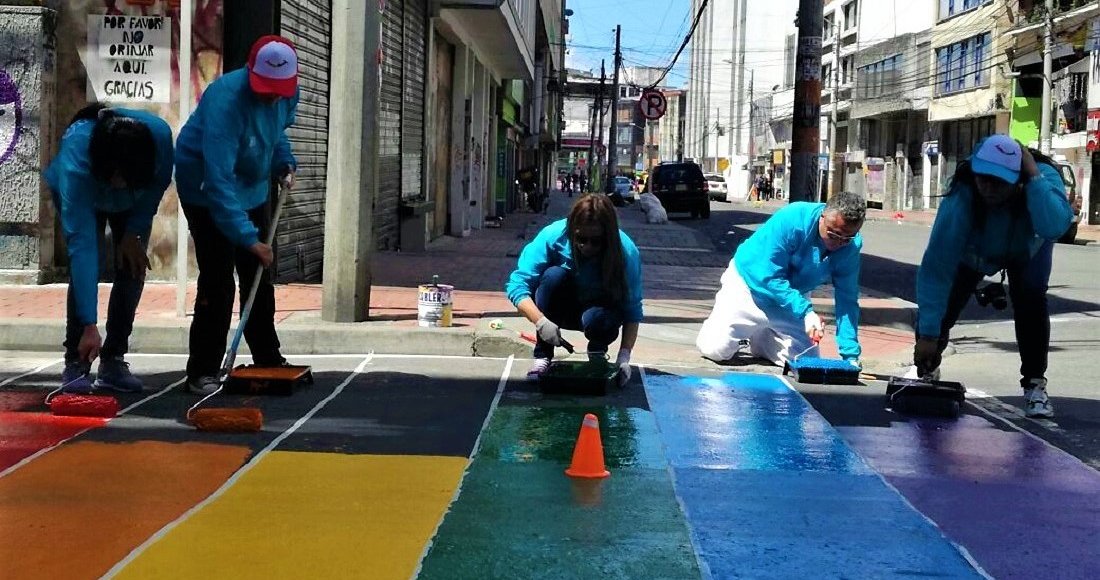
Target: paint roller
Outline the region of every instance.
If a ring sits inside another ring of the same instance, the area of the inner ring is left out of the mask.
[[[262,262],[258,267],[232,341],[226,352],[217,378],[219,385],[217,389],[200,400],[187,411],[186,418],[197,430],[216,432],[259,432],[264,424],[261,409],[250,407],[233,408],[229,407],[218,407],[202,408],[205,403],[223,391],[233,369],[236,357],[253,305],[264,270]],[[287,181],[280,181],[280,190],[265,243],[272,245],[289,187]]]
[[[58,416],[112,418],[116,416],[120,409],[118,401],[112,396],[88,394],[70,394],[61,392],[74,381],[84,378],[83,376],[63,385],[46,396],[45,402],[49,407],[52,414]]]

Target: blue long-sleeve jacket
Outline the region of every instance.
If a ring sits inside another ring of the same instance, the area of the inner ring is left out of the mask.
[[[844,359],[857,359],[862,352],[858,339],[860,254],[863,243],[861,235],[835,252],[828,252],[819,232],[819,223],[825,204],[799,202],[790,204],[777,212],[737,249],[734,259],[737,270],[766,314],[781,313],[803,319],[812,309],[812,304],[804,295],[826,282],[832,281],[834,289],[838,349]]]
[[[258,242],[258,230],[248,218],[247,211],[264,204],[269,197],[271,180],[284,166],[297,167],[285,131],[294,121],[299,96],[270,103],[259,99],[249,87],[247,67],[230,72],[215,81],[205,90],[197,107],[181,131],[177,141],[176,164],[177,189],[183,203],[207,207],[220,231],[236,246],[248,247]]]
[[[43,173],[58,209],[70,261],[70,269],[77,314],[81,325],[95,324],[97,320],[97,287],[99,268],[96,213],[130,212],[125,232],[148,240],[153,220],[161,200],[172,179],[173,163],[173,145],[171,127],[156,115],[144,111],[114,108],[115,114],[137,120],[149,128],[154,140],[156,166],[153,183],[142,189],[116,189],[92,176],[89,148],[95,120],[80,120],[68,127],[61,140],[59,152]]]
[[[595,261],[578,261],[574,258],[567,230],[567,219],[561,219],[545,227],[522,251],[516,268],[510,276],[505,289],[509,300],[516,306],[535,292],[542,274],[548,267],[559,266],[574,273],[579,301],[583,303],[598,301],[604,294],[601,266]],[[643,320],[641,262],[640,252],[629,236],[620,230],[619,234],[625,264],[626,294],[622,308],[625,323],[637,323]]]
[[[1057,240],[1069,228],[1073,217],[1066,195],[1064,183],[1057,169],[1045,163],[1039,163],[1040,177],[1030,180],[1025,187],[1026,211],[1023,215],[1014,215],[1008,206],[987,210],[984,227],[976,229],[973,212],[975,191],[972,186],[959,180],[953,180],[948,194],[941,202],[917,276],[918,334],[923,337],[935,338],[940,337],[949,294],[961,264],[986,275],[993,275],[1013,262],[1030,258],[1046,240]]]

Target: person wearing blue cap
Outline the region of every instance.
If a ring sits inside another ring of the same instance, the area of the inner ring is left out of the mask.
[[[273,263],[273,249],[260,239],[271,226],[269,203],[273,181],[280,180],[292,187],[296,164],[285,130],[293,124],[298,100],[298,60],[291,41],[278,36],[263,36],[254,43],[247,66],[223,75],[209,86],[178,137],[176,162],[177,186],[194,243],[199,272],[197,294],[190,333],[187,390],[197,394],[212,394],[219,386],[217,374],[225,347],[234,301],[234,268],[240,281],[241,305],[254,281],[258,264],[268,267]],[[274,323],[275,297],[269,273],[263,273],[244,335],[256,365],[277,366],[284,364]]]
[[[1071,226],[1072,216],[1061,175],[1046,157],[1023,147],[1010,137],[997,134],[979,143],[971,157],[959,166],[940,205],[917,277],[918,325],[911,377],[938,378],[942,354],[948,344],[950,331],[972,294],[999,309],[1007,307],[1003,285],[997,283],[981,289],[977,287],[986,275],[1007,274],[1021,364],[1021,383],[1025,396],[1025,411],[1028,417],[1052,417],[1054,412],[1046,391],[1050,325],[1047,296],[1054,242]]]
[[[172,130],[165,121],[155,115],[143,111],[93,104],[78,112],[60,140],[60,150],[43,173],[57,207],[70,261],[70,281],[68,289],[62,389],[65,393],[86,394],[98,387],[126,392],[141,392],[143,383],[131,373],[125,358],[149,263],[146,250],[153,219],[172,178],[173,162]],[[97,327],[99,263],[106,251],[102,235],[109,224],[114,255],[113,285],[108,305],[105,342]],[[95,383],[90,378],[91,364],[98,357],[100,361]]]

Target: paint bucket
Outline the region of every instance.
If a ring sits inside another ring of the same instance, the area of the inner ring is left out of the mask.
[[[452,323],[453,301],[452,303],[453,286],[435,283],[420,285],[418,289],[418,326],[423,327],[450,327]]]

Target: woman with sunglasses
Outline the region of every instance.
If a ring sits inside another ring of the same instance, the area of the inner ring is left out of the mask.
[[[747,347],[752,356],[769,360],[780,366],[798,355],[817,356],[817,345],[824,336],[824,324],[809,300],[810,291],[829,281],[834,285],[838,351],[845,360],[858,361],[861,351],[857,333],[859,317],[859,276],[862,239],[859,234],[865,218],[866,202],[858,193],[842,192],[831,197],[827,204],[799,202],[790,204],[774,214],[747,240],[740,245],[722,277],[714,308],[697,337],[697,345],[703,356],[717,362],[729,361]]]
[[[574,204],[567,218],[548,225],[523,250],[506,286],[507,295],[522,315],[535,325],[537,333],[533,364],[527,375],[529,380],[537,380],[549,367],[555,348],[566,344],[561,334],[561,329],[582,330],[588,341],[587,352],[591,359],[605,360],[609,345],[617,338],[621,327],[623,336],[616,361],[621,370],[620,382],[625,383],[631,377],[630,358],[643,316],[641,282],[641,261],[638,249],[630,238],[619,229],[616,211],[606,194],[590,194],[582,197]]]

